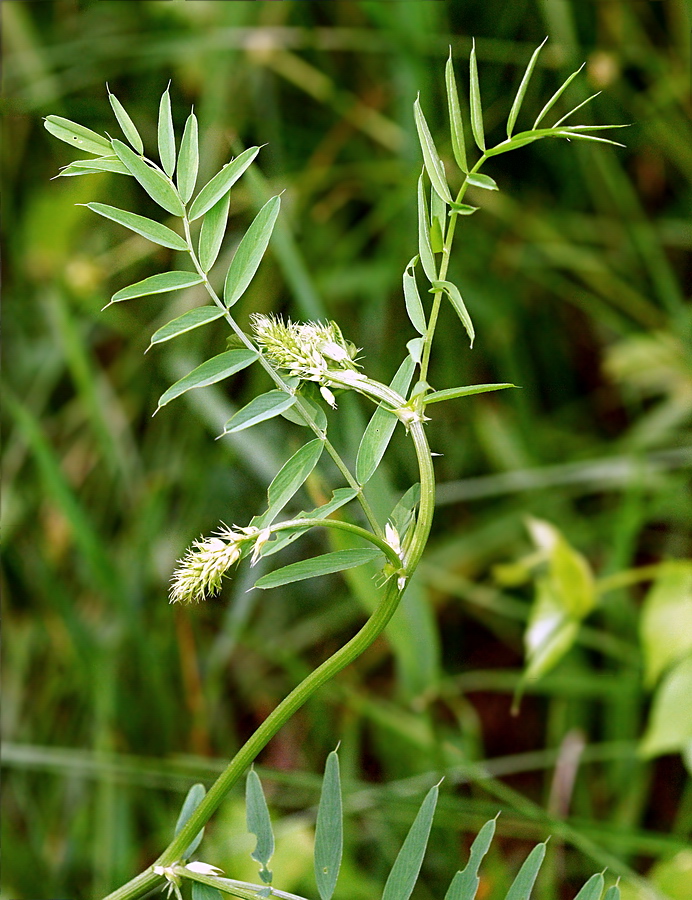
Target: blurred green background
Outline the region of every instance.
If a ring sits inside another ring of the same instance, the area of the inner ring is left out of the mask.
[[[310,858],[312,815],[324,758],[339,740],[348,801],[347,853],[337,898],[375,898],[426,787],[448,772],[416,900],[442,896],[481,824],[501,809],[498,840],[485,869],[480,900],[499,898],[531,844],[554,833],[537,897],[565,899],[595,870],[644,875],[626,897],[690,897],[692,788],[677,754],[646,762],[636,755],[648,708],[637,629],[643,584],[609,594],[561,665],[528,691],[516,718],[509,711],[522,666],[522,633],[532,586],[500,584],[493,569],[531,552],[524,516],[547,518],[602,576],[671,558],[690,558],[692,176],[689,12],[683,0],[546,0],[414,2],[4,1],[1,6],[4,53],[4,503],[3,898],[88,898],[113,888],[147,865],[167,841],[185,791],[196,779],[208,782],[249,733],[305,673],[354,633],[373,598],[368,576],[247,593],[257,571],[237,570],[221,598],[188,610],[167,605],[167,579],[188,543],[223,520],[243,525],[261,509],[268,482],[305,435],[281,419],[215,442],[231,413],[267,384],[255,368],[225,385],[193,392],[150,418],[163,389],[207,356],[225,349],[220,323],[143,354],[153,330],[202,300],[197,290],[101,309],[116,289],[170,267],[173,255],[75,205],[93,200],[159,215],[132,180],[104,174],[49,181],[74,155],[44,131],[40,117],[53,113],[116,134],[104,83],[123,101],[153,151],[158,100],[169,80],[179,129],[193,103],[202,129],[202,183],[242,146],[266,142],[257,167],[235,187],[218,278],[257,208],[271,194],[285,191],[281,222],[259,274],[237,308],[241,323],[255,310],[334,318],[360,348],[368,374],[388,382],[413,335],[401,303],[401,273],[416,249],[415,185],[421,163],[411,109],[418,91],[443,158],[451,161],[443,67],[451,45],[464,94],[472,35],[476,40],[487,133],[499,141],[515,88],[534,47],[548,34],[519,122],[527,128],[547,98],[584,59],[587,67],[559,103],[562,113],[596,90],[604,91],[575,122],[633,123],[618,134],[626,149],[545,140],[486,165],[502,191],[468,193],[482,211],[461,222],[451,269],[477,325],[472,353],[452,312],[445,310],[431,374],[435,389],[473,382],[515,382],[523,389],[437,405],[429,430],[440,485],[438,517],[421,575],[384,639],[308,704],[262,754],[260,768],[277,824],[276,886],[315,895]],[[254,879],[239,789],[209,828],[204,857],[234,877]],[[416,479],[410,447],[398,434],[370,495],[380,512]],[[329,421],[332,438],[351,461],[370,410],[346,395]],[[341,483],[326,465],[308,484],[307,509]],[[320,536],[292,546],[298,554],[321,548]]]

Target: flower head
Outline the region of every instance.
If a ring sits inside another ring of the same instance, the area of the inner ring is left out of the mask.
[[[183,603],[198,602],[216,594],[220,590],[222,579],[227,570],[240,558],[242,542],[248,539],[246,535],[224,528],[209,538],[194,541],[192,547],[181,561],[173,576],[170,591],[170,602],[179,602]]]

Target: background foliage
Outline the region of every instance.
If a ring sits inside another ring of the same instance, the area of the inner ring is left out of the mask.
[[[53,113],[114,133],[104,81],[126,105],[150,146],[155,143],[155,104],[169,79],[177,126],[194,103],[204,137],[202,181],[242,146],[264,142],[259,170],[234,189],[231,212],[240,236],[266,197],[285,189],[282,215],[269,254],[239,308],[333,318],[364,352],[372,376],[388,381],[412,332],[401,307],[401,272],[415,251],[415,184],[421,165],[411,109],[418,90],[441,152],[448,155],[443,68],[451,43],[462,83],[472,35],[476,37],[487,132],[505,120],[518,79],[534,47],[549,34],[524,106],[528,113],[585,59],[563,110],[603,89],[581,121],[628,122],[625,150],[548,141],[487,166],[502,192],[468,194],[482,208],[464,229],[451,270],[476,321],[478,339],[472,353],[450,310],[439,340],[432,385],[513,381],[524,389],[444,404],[429,429],[440,482],[438,519],[427,560],[389,636],[308,705],[264,753],[260,770],[277,823],[276,878],[283,889],[314,894],[310,851],[319,773],[338,739],[346,798],[346,855],[336,897],[376,897],[425,790],[447,772],[417,898],[439,896],[483,821],[503,810],[482,885],[485,898],[498,897],[532,844],[554,833],[536,895],[560,898],[598,867],[649,877],[626,883],[625,896],[641,897],[654,886],[672,900],[690,896],[692,789],[679,756],[639,757],[650,695],[638,636],[644,583],[613,591],[589,618],[575,646],[554,671],[527,689],[517,718],[509,712],[523,666],[522,635],[533,594],[514,562],[533,551],[524,517],[550,521],[603,578],[633,567],[690,556],[689,464],[692,458],[689,284],[692,268],[689,22],[684,2],[521,0],[508,4],[473,2],[79,2],[29,3],[7,0],[2,5],[4,68],[5,377],[4,518],[5,663],[3,721],[5,767],[3,897],[93,897],[145,866],[167,838],[185,790],[195,780],[206,780],[309,668],[351,635],[372,601],[367,576],[247,594],[242,569],[219,600],[191,610],[166,605],[167,580],[187,543],[222,520],[245,522],[257,509],[276,467],[299,445],[295,426],[277,420],[215,442],[227,418],[251,396],[259,371],[224,388],[193,392],[150,419],[160,393],[206,353],[225,348],[221,325],[142,354],[154,329],[198,302],[197,290],[100,309],[116,289],[168,266],[169,253],[96,218],[78,203],[119,194],[117,204],[151,214],[144,194],[115,174],[48,182],[72,157],[43,132],[41,116]],[[219,813],[204,854],[238,878],[250,877],[241,793]],[[383,475],[373,480],[372,503],[380,508],[415,476],[398,439]],[[344,395],[341,442],[352,457],[368,411]],[[327,469],[307,483],[312,506],[327,498],[336,476]],[[221,270],[235,251],[232,239],[222,248]]]

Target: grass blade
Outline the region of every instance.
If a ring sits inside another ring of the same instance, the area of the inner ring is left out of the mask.
[[[249,285],[257,270],[268,245],[280,208],[280,196],[274,196],[262,207],[240,242],[228,271],[224,287],[224,300],[228,308],[234,305],[243,294]]]
[[[470,107],[472,131],[477,145],[481,151],[485,152],[485,141],[482,110],[477,63],[474,37],[470,57]]]
[[[179,193],[183,202],[187,204],[193,194],[197,178],[199,161],[198,132],[198,123],[195,114],[191,112],[186,122],[179,152],[176,179]]]
[[[189,215],[190,221],[194,221],[210,209],[223,195],[229,191],[234,184],[251,164],[259,152],[260,147],[251,147],[227,164],[203,187],[193,203]]]
[[[256,397],[234,415],[225,425],[223,434],[227,434],[240,431],[277,416],[293,405],[296,401],[296,397],[281,390],[273,390]]]
[[[74,147],[96,156],[112,156],[113,149],[110,141],[88,128],[63,117],[49,114],[44,120],[44,126],[50,134]]]
[[[228,192],[213,206],[206,213],[203,220],[199,238],[199,262],[202,269],[205,273],[211,269],[217,258],[226,230],[230,201],[230,192]]]
[[[175,291],[193,286],[202,282],[203,278],[194,272],[176,271],[171,271],[154,275],[133,284],[116,292],[112,297],[108,305],[138,297]]]
[[[142,138],[132,120],[116,96],[112,94],[107,83],[108,98],[116,118],[124,135],[138,154],[143,154],[144,150]]]
[[[187,244],[183,238],[171,229],[155,221],[131,212],[100,203],[93,202],[85,205],[91,210],[162,246],[181,251],[187,251]]]
[[[192,786],[189,790],[187,794],[177,821],[174,832],[174,836],[178,834],[182,829],[205,796],[205,789],[201,782]],[[195,837],[182,855],[182,859],[188,859],[195,851],[201,842],[205,829],[201,829]]]
[[[338,754],[333,750],[327,757],[316,822],[315,837],[314,865],[316,881],[321,900],[331,900],[337,882],[343,851],[343,814]]]
[[[418,182],[418,225],[419,255],[423,269],[431,284],[436,279],[437,273],[430,238],[430,223],[423,185],[423,177],[421,173]]]
[[[424,160],[424,164],[432,185],[437,194],[447,203],[451,203],[452,199],[447,182],[443,164],[439,156],[420,104],[420,94],[414,103],[414,116],[419,140]]]
[[[224,352],[206,361],[180,380],[174,383],[159,399],[156,412],[174,399],[192,389],[210,385],[218,382],[247,367],[258,358],[258,354],[249,350],[239,349]]]
[[[582,63],[579,69],[572,73],[561,86],[552,96],[540,112],[533,125],[532,130],[535,130],[540,123],[575,77],[582,71],[586,63]]]
[[[260,864],[260,877],[263,883],[272,884],[272,872],[268,869],[268,865],[274,852],[274,837],[266,801],[260,780],[253,767],[248,774],[246,782],[246,818],[248,831],[256,836],[257,840],[255,849],[250,857]]]
[[[174,174],[176,163],[176,156],[175,137],[171,109],[169,88],[168,86],[161,96],[159,108],[158,125],[158,143],[159,155],[162,167],[169,177]]]
[[[268,589],[323,575],[330,574],[361,566],[375,559],[382,557],[382,551],[374,548],[357,548],[335,551],[285,566],[263,576],[253,586],[260,589]]]
[[[450,47],[450,53],[445,70],[445,77],[447,93],[451,135],[453,155],[458,166],[464,173],[468,173],[468,167],[466,153],[463,123],[460,107]]]
[[[156,344],[165,342],[194,329],[224,316],[224,311],[216,306],[203,306],[191,310],[176,318],[160,328],[151,336],[149,348]]]
[[[185,209],[174,187],[165,176],[153,168],[121,141],[114,139],[111,144],[117,155],[123,163],[151,198],[164,209],[174,215],[182,217],[185,213]]]
[[[397,857],[385,885],[382,900],[408,900],[413,890],[421,868],[428,841],[439,792],[439,785],[435,785],[428,793],[425,798]]]
[[[509,115],[507,125],[507,137],[511,138],[512,132],[528,87],[529,82],[534,70],[538,56],[542,48],[548,39],[548,35],[544,40],[535,50],[528,64],[518,90]]]
[[[504,900],[529,900],[531,893],[546,852],[546,842],[537,845],[531,852],[521,867]]]
[[[488,851],[496,829],[496,819],[492,819],[484,824],[471,846],[469,860],[464,870],[456,873],[445,896],[445,900],[475,900],[480,882],[478,871],[481,863]]]

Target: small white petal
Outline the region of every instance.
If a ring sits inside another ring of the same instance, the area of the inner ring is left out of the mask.
[[[223,871],[219,868],[203,862],[196,861],[188,863],[185,867],[188,870],[199,874],[212,875],[222,875]]]

